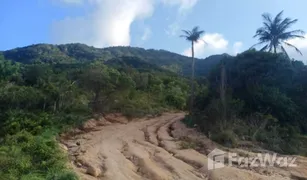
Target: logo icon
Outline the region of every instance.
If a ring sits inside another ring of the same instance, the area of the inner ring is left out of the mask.
[[[225,152],[221,150],[216,148],[217,149],[215,149],[208,154],[208,170],[218,169],[221,168],[225,167],[224,161],[225,159]]]
[[[231,152],[226,153],[226,152],[216,148],[208,154],[208,170],[210,170],[222,168],[226,166],[233,166],[233,163],[240,167],[264,167],[268,166],[287,167],[297,167],[297,163],[295,165],[296,157],[284,156],[278,156],[276,153],[272,154],[265,153],[265,154],[258,153],[258,154],[251,156],[238,156],[237,153],[229,153]],[[227,160],[227,162],[225,162],[225,157]]]

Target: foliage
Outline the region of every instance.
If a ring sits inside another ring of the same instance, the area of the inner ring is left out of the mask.
[[[232,132],[238,139],[254,141],[267,148],[284,153],[303,153],[304,146],[298,139],[299,134],[306,134],[307,127],[306,100],[301,97],[306,97],[307,87],[306,77],[307,67],[297,61],[291,61],[287,58],[279,54],[251,50],[241,53],[235,57],[229,57],[225,56],[224,60],[226,69],[226,115],[227,119],[226,124],[223,120],[222,113],[223,108],[220,96],[221,78],[221,66],[218,66],[212,70],[208,78],[209,84],[209,89],[201,94],[197,95],[198,100],[195,105],[196,109],[194,123],[198,125],[199,129],[203,131],[213,139],[221,143],[225,143],[225,137],[230,136],[228,132]]]
[[[272,18],[270,14],[266,13],[262,15],[263,19],[263,27],[257,29],[256,34],[254,37],[258,37],[259,42],[255,45],[266,44],[261,50],[262,51],[269,50],[267,51],[277,53],[278,48],[279,49],[288,56],[288,55],[283,45],[293,48],[299,53],[302,54],[300,50],[296,47],[287,41],[294,38],[306,38],[302,35],[304,35],[304,31],[300,30],[295,30],[287,31],[290,27],[298,21],[298,19],[285,18],[285,19],[282,18],[283,12],[282,10],[281,12],[277,14],[275,18]]]
[[[201,36],[204,32],[203,30],[199,30],[199,27],[195,26],[197,27],[194,27],[191,31],[187,30],[182,30],[184,33],[185,34],[180,36],[184,38],[188,41],[193,42],[198,42],[200,40]]]
[[[26,131],[21,131],[13,135],[6,135],[1,144],[0,150],[1,178],[14,179],[55,179],[53,178],[47,178],[55,175],[51,175],[56,171],[58,174],[63,173],[61,176],[64,177],[64,174],[67,178],[74,179],[71,177],[77,177],[73,174],[65,173],[66,167],[65,162],[66,164],[65,157],[62,153],[53,137],[53,133],[47,132],[42,133],[40,136],[35,136],[30,133]],[[55,178],[56,179],[62,179],[60,178]]]
[[[20,66],[18,63],[16,63],[9,61],[5,60],[3,56],[1,54],[0,57],[0,82],[6,80],[12,80],[18,78],[19,74]]]
[[[181,149],[196,149],[200,147],[202,147],[202,142],[196,139],[193,139],[189,137],[185,136],[180,138],[179,137],[180,143],[180,145],[179,143]]]
[[[94,113],[102,114],[114,112],[120,112],[130,117],[141,116],[149,114],[155,115],[171,109],[185,109],[188,88],[187,80],[174,73],[135,57],[123,57],[106,61],[76,62],[68,64],[71,59],[65,56],[61,56],[64,59],[56,59],[60,56],[55,56],[51,54],[64,51],[70,54],[76,53],[84,58],[89,58],[79,50],[69,50],[60,45],[61,51],[54,46],[38,45],[30,52],[24,49],[18,49],[13,51],[21,51],[27,57],[37,54],[38,58],[32,63],[24,64],[16,63],[0,58],[0,162],[0,177],[6,179],[31,179],[74,180],[79,178],[65,166],[66,158],[60,150],[55,138],[59,132],[81,125],[83,121],[90,118]],[[48,58],[53,61],[47,63],[39,58]],[[81,48],[92,49],[85,46],[80,46]],[[63,60],[68,62],[58,63]]]
[[[146,49],[134,47],[127,47],[117,46],[119,47],[97,48],[91,47],[84,44],[75,43],[73,44],[58,45],[44,44],[38,44],[20,48],[18,48],[2,52],[3,56],[7,59],[11,60],[14,62],[18,62],[26,64],[57,64],[57,66],[75,66],[79,64],[88,63],[96,61],[100,61],[104,62],[108,65],[111,64],[116,66],[122,63],[132,64],[128,61],[129,56],[131,61],[138,61],[137,59],[142,60],[137,64],[149,66],[154,66],[153,68],[167,69],[182,75],[191,75],[191,62],[190,58],[178,54],[163,50]],[[215,55],[205,58],[207,59],[199,59],[195,58],[196,69],[195,73],[199,75],[207,75],[212,67],[219,63],[222,55]],[[121,61],[124,57],[125,61]]]
[[[237,139],[235,134],[230,130],[225,130],[223,131],[212,134],[212,135],[211,139],[217,142],[226,146],[227,147],[236,147],[237,145]]]

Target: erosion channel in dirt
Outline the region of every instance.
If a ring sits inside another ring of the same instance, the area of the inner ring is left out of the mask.
[[[223,168],[212,170],[208,170],[208,154],[217,146],[204,136],[192,129],[186,128],[181,121],[185,115],[184,113],[166,113],[158,117],[152,118],[137,119],[129,122],[124,118],[113,116],[102,118],[99,120],[91,120],[87,122],[81,130],[76,130],[75,134],[63,135],[61,141],[62,145],[68,151],[73,169],[77,172],[81,179],[88,180],[160,180],[200,180],[204,179],[221,180],[225,179],[230,180],[260,180],[307,179],[307,159],[302,157],[297,157],[297,161],[298,167],[294,168],[267,167],[263,168],[249,168],[231,167],[227,166]],[[182,149],[183,139],[197,142],[199,149]],[[240,149],[240,155],[249,155],[252,153]],[[229,151],[239,151],[237,150],[228,150]]]

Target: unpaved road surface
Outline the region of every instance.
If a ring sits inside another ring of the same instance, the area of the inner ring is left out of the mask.
[[[198,152],[192,149],[181,149],[179,138],[186,135],[193,135],[192,129],[187,129],[180,121],[186,115],[182,113],[168,113],[156,118],[148,119],[141,119],[131,122],[119,121],[120,123],[105,121],[107,120],[92,122],[88,129],[62,141],[66,145],[74,169],[83,180],[95,180],[99,179],[104,180],[201,180],[205,179],[220,180],[235,180],[239,179],[246,180],[258,180],[262,179],[269,180],[298,179],[298,176],[304,176],[304,171],[307,171],[307,166],[297,170],[297,177],[294,177],[290,170],[286,169],[280,172],[276,169],[270,170],[270,173],[264,173],[259,171],[248,169],[242,169],[234,167],[226,167],[219,169],[209,171],[207,165],[208,159],[206,154],[214,149],[214,144],[204,137],[201,138],[205,145],[202,152]]]

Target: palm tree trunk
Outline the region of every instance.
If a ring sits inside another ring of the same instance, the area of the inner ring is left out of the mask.
[[[192,49],[191,47],[192,53],[192,69],[191,84],[191,90],[190,105],[190,113],[194,112],[193,111],[194,95],[194,82],[195,70],[195,66],[194,51],[194,41],[192,41]]]

